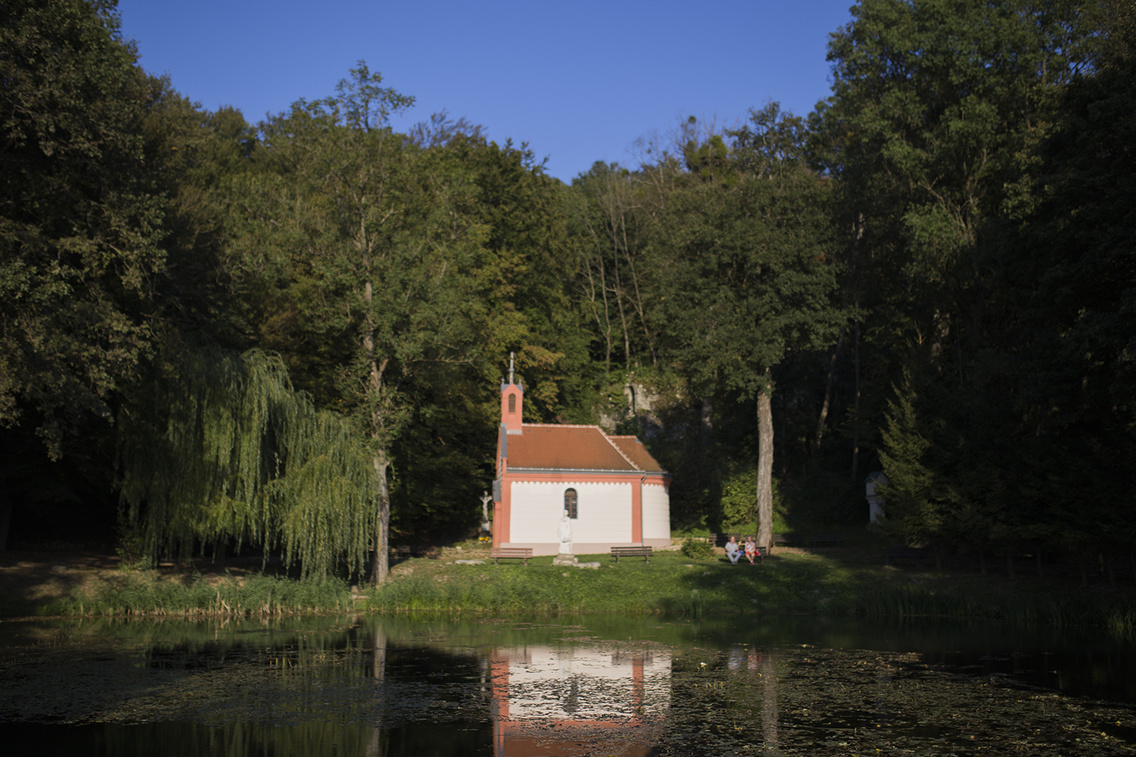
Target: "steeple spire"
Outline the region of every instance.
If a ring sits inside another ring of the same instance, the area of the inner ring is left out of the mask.
[[[509,379],[509,384],[514,384],[514,354],[512,351],[510,354]]]

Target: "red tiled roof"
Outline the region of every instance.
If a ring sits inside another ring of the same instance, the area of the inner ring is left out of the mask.
[[[636,436],[611,436],[610,439],[631,462],[640,470],[654,472],[663,472],[662,468],[646,449]]]
[[[634,437],[609,437],[597,426],[536,425],[524,424],[521,433],[504,436],[507,447],[506,452],[510,468],[633,471],[661,471],[660,467]]]

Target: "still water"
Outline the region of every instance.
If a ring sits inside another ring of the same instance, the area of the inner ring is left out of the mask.
[[[637,755],[1136,754],[1136,651],[1129,645],[1090,636],[1026,633],[997,626],[935,623],[873,624],[845,619],[771,618],[745,622],[676,622],[647,618],[597,618],[460,622],[362,616],[264,622],[58,622],[0,624],[0,750],[6,755],[443,755]]]

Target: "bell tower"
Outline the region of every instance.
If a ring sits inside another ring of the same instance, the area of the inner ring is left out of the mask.
[[[510,353],[510,361],[508,383],[503,380],[501,386],[501,424],[508,434],[522,434],[523,403],[523,387],[518,383],[514,383],[514,354]]]

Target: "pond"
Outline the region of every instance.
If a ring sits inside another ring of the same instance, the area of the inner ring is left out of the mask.
[[[449,621],[360,616],[263,622],[49,622],[0,624],[0,738],[5,754],[164,755],[637,755],[1136,754],[1136,649],[1098,638],[944,623],[874,624],[844,619],[769,618],[754,622],[684,622],[645,618]]]

